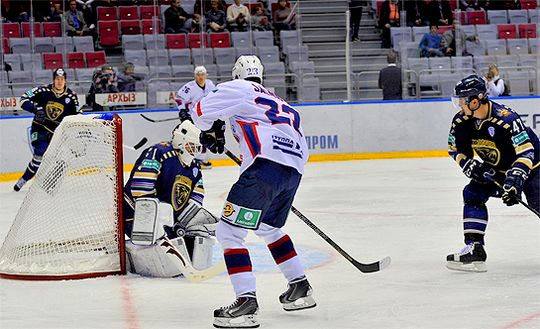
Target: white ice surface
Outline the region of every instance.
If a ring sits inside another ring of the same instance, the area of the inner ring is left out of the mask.
[[[540,220],[521,206],[505,207],[500,200],[491,200],[488,204],[490,215],[486,239],[488,273],[461,273],[445,269],[445,256],[462,248],[461,189],[467,181],[450,158],[390,160],[309,163],[294,205],[356,259],[363,262],[371,262],[388,255],[392,257],[392,264],[382,272],[366,275],[358,271],[294,215],[290,215],[285,229],[298,247],[325,251],[332,255],[331,261],[307,270],[318,306],[314,309],[293,313],[283,312],[276,297],[287,287],[279,271],[257,273],[258,294],[261,328],[408,328],[489,329],[540,328]],[[96,328],[125,329],[212,328],[212,309],[231,303],[234,298],[228,277],[224,275],[199,284],[191,284],[182,279],[152,279],[130,275],[73,281],[51,282],[33,282],[0,280],[0,329],[35,328]],[[211,212],[219,213],[229,187],[237,179],[238,167],[219,167],[204,172],[207,193],[206,206]],[[28,188],[19,193],[12,192],[12,183],[1,183],[0,188],[0,241],[4,238]],[[250,235],[249,243],[260,243],[254,235]]]

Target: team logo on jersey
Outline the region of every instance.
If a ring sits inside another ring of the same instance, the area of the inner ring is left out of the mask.
[[[474,150],[480,157],[483,160],[488,164],[495,166],[499,163],[500,159],[500,152],[497,148],[495,142],[488,140],[481,139],[477,140],[473,140],[472,147]]]
[[[494,137],[495,133],[495,128],[493,127],[489,127],[488,130],[489,135],[492,137]]]
[[[186,203],[191,193],[192,180],[189,178],[184,176],[178,175],[175,179],[172,188],[171,199],[171,203],[173,207],[174,211],[179,211]]]
[[[64,105],[61,104],[56,102],[48,102],[46,106],[46,110],[47,116],[49,119],[54,120],[58,119],[60,117],[64,110]]]
[[[68,97],[65,98],[65,103],[68,104],[70,103],[71,99]]]
[[[226,203],[223,210],[223,216],[228,217],[230,217],[234,212],[234,208],[232,204],[230,203]]]
[[[193,168],[192,172],[194,177],[196,177],[197,176],[199,171],[198,168],[194,167],[196,168]]]

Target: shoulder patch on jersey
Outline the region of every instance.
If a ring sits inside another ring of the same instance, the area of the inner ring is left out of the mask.
[[[511,113],[512,112],[505,108],[501,109],[496,110],[498,115],[505,117],[510,115]]]
[[[455,145],[455,136],[454,138],[453,134],[450,133],[448,137],[448,143],[452,145]]]
[[[520,144],[524,141],[528,139],[529,137],[526,131],[522,131],[521,133],[516,136],[512,137],[512,140],[515,145],[519,145]]]
[[[199,173],[199,169],[196,167],[195,166],[192,170],[193,176],[196,177],[197,177],[198,173]],[[199,183],[203,184],[202,183],[202,177],[199,181]]]
[[[146,159],[142,161],[141,166],[142,168],[146,168],[151,169],[160,170],[161,166],[161,164],[159,161],[150,159]]]

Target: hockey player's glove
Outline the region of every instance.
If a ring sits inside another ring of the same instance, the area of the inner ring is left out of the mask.
[[[482,163],[475,159],[470,159],[464,164],[463,171],[466,176],[479,183],[483,184],[492,183],[494,177],[496,173],[494,169],[490,166],[488,164]]]
[[[224,135],[226,126],[224,121],[220,120],[216,120],[210,130],[204,131],[201,133],[200,140],[201,144],[213,153],[217,153],[222,154],[224,151],[225,141],[225,137]]]
[[[39,123],[44,123],[46,119],[46,114],[43,108],[44,107],[39,106],[37,107],[35,107],[34,114],[35,115],[34,120]]]
[[[180,109],[179,112],[179,116],[180,122],[185,122],[183,121],[188,120],[193,123],[193,121],[190,115],[189,116],[189,111],[186,109]]]
[[[503,191],[502,200],[507,206],[511,206],[517,204],[521,198],[521,194],[523,190],[525,182],[527,179],[527,174],[523,170],[516,168],[508,170],[506,178],[503,185]]]

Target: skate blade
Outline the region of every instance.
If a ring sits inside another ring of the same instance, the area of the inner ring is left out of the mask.
[[[256,317],[257,313],[252,315],[247,315],[241,316],[234,318],[224,318],[218,317],[214,318],[213,326],[217,328],[258,328],[260,325]]]
[[[470,272],[487,272],[487,268],[485,264],[485,262],[480,262],[464,263],[452,261],[448,261],[446,265],[447,268],[451,270]]]
[[[287,311],[294,311],[312,308],[316,306],[316,302],[314,300],[312,296],[305,296],[307,297],[300,298],[295,301],[290,303],[286,303],[282,304],[284,310]]]

